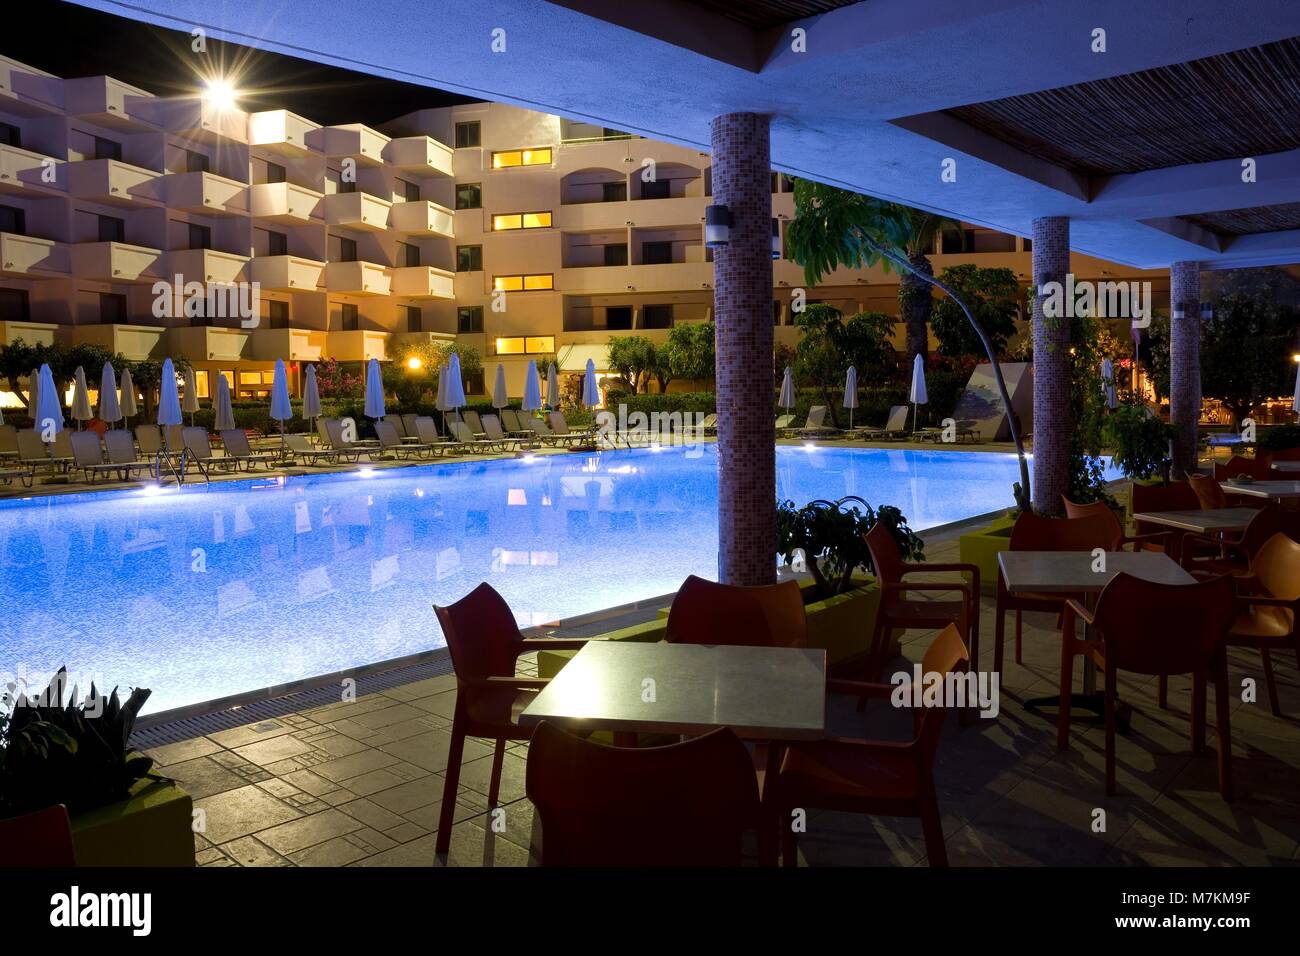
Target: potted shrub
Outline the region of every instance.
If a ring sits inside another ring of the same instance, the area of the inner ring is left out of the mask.
[[[1103,428],[1107,444],[1113,448],[1112,461],[1129,478],[1135,480],[1149,480],[1161,474],[1168,455],[1169,444],[1174,434],[1173,428],[1161,420],[1144,405],[1129,404],[1121,406],[1109,415]]]
[[[130,749],[128,742],[138,714],[151,691],[135,688],[123,703],[116,688],[106,697],[92,684],[88,696],[78,702],[76,688],[67,689],[67,670],[61,667],[46,690],[32,698],[12,684],[0,699],[0,817],[14,816],[62,803],[71,816],[78,865],[89,866],[194,865],[192,800],[171,781],[152,772],[152,758]]]

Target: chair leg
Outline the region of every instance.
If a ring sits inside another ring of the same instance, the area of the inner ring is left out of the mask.
[[[871,681],[877,680],[883,668],[883,662],[885,647],[893,630],[888,625],[888,620],[881,609],[878,609],[874,626],[868,658],[866,680]],[[868,699],[864,696],[859,698],[856,708],[857,712],[864,712]]]
[[[1071,699],[1073,674],[1074,642],[1072,634],[1062,634],[1061,661],[1059,680],[1059,700],[1057,724],[1057,745],[1060,750],[1069,750],[1069,734],[1071,718]]]
[[[1216,722],[1218,739],[1218,754],[1220,791],[1224,800],[1231,802],[1234,797],[1234,789],[1231,764],[1230,706],[1228,694],[1228,680],[1226,662],[1226,654],[1221,654],[1215,669]]]
[[[496,740],[489,786],[488,803],[489,808],[494,808],[498,804],[500,785],[506,742],[504,738]]]
[[[463,703],[458,695],[453,723],[451,744],[449,751],[435,850],[438,855],[448,853],[465,738],[464,729]]]
[[[1117,668],[1109,658],[1106,663],[1104,708],[1105,714],[1105,758],[1106,792],[1109,797],[1115,795],[1117,790],[1116,779],[1116,758],[1115,747],[1116,725],[1116,698]]]
[[[1275,679],[1270,653],[1267,648],[1261,648],[1261,654],[1266,685],[1269,694],[1271,713],[1277,717],[1281,716]]]
[[[1001,681],[1003,665],[1003,648],[1005,632],[1005,611],[1000,596],[995,608],[994,658],[993,669]]]
[[[1162,674],[1158,676],[1158,706],[1164,710],[1168,710],[1168,679],[1167,675]]]
[[[1022,611],[1018,609],[1015,613],[1015,661],[1018,665],[1023,664],[1022,655]]]
[[[968,612],[969,630],[970,638],[969,642],[970,662],[970,670],[977,673],[979,668],[979,648],[980,630],[979,595],[977,591],[973,593]],[[1300,651],[1297,656],[1300,658]]]
[[[1207,682],[1205,672],[1193,672],[1192,680],[1191,737],[1193,754],[1203,753],[1205,749],[1207,697]]]
[[[939,808],[932,780],[923,785],[919,803],[919,811],[926,848],[928,862],[931,867],[948,867],[948,861]]]

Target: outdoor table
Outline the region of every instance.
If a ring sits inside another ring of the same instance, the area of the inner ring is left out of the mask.
[[[1300,460],[1288,460],[1286,461],[1275,461],[1270,464],[1270,469],[1284,473],[1300,473]]]
[[[1258,513],[1257,509],[1246,507],[1230,507],[1228,508],[1181,511],[1170,511],[1137,513],[1133,515],[1133,523],[1145,522],[1168,526],[1182,531],[1203,534],[1244,530],[1254,516]]]
[[[1177,585],[1193,585],[1196,580],[1165,553],[1152,551],[1125,552],[1117,551],[1104,553],[1104,570],[1094,570],[1096,559],[1091,551],[1003,551],[997,556],[1004,585],[1010,593],[1024,592],[1045,594],[1082,595],[1087,610],[1094,610],[1097,596],[1107,583],[1119,573],[1127,573],[1150,582]],[[1096,688],[1096,668],[1090,657],[1085,656],[1083,695],[1071,694],[1071,706],[1103,714],[1104,700]],[[1044,697],[1025,701],[1025,708],[1031,710],[1059,704],[1057,697]],[[1085,628],[1085,639],[1089,638],[1091,628]]]
[[[1225,493],[1236,494],[1264,498],[1277,501],[1300,498],[1300,480],[1264,480],[1247,483],[1234,483],[1228,480],[1221,485]]]

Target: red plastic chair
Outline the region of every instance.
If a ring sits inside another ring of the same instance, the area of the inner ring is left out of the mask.
[[[836,738],[790,745],[780,769],[765,794],[765,801],[782,822],[782,850],[784,866],[797,866],[797,836],[790,825],[793,809],[814,807],[875,815],[920,817],[930,866],[947,866],[947,857],[932,769],[947,708],[940,706],[923,706],[913,713],[914,736],[909,742]],[[923,674],[946,674],[966,671],[970,658],[956,625],[948,624],[926,651],[922,663]],[[894,684],[830,680],[827,685],[828,692],[889,699],[895,690]]]
[[[1095,517],[1109,527],[1114,536],[1115,545],[1111,550],[1121,550],[1130,545],[1134,551],[1141,550],[1143,546],[1149,543],[1163,545],[1167,542],[1170,532],[1166,531],[1135,535],[1127,535],[1120,519],[1113,509],[1104,502],[1098,501],[1085,504],[1076,504],[1063,497],[1067,519]]]
[[[58,804],[23,815],[0,820],[0,867],[11,868],[75,867],[75,853],[70,818],[64,805]]]
[[[1045,518],[1026,511],[1019,515],[1010,535],[1010,551],[1091,551],[1099,547],[1107,551],[1118,550],[1123,536],[1113,515],[1092,514],[1076,518]],[[1022,664],[1022,614],[1027,611],[1045,612],[1059,615],[1063,612],[1066,596],[1053,594],[1011,594],[1006,588],[1004,579],[999,568],[995,614],[995,630],[994,669],[1001,677],[1003,666],[1005,615],[1007,611],[1015,611],[1015,663]]]
[[[1232,577],[1224,576],[1193,585],[1156,584],[1121,572],[1109,581],[1098,597],[1095,611],[1090,613],[1074,600],[1068,601],[1063,621],[1057,742],[1059,749],[1069,749],[1070,705],[1074,657],[1088,655],[1105,675],[1105,769],[1107,795],[1115,795],[1115,739],[1118,670],[1161,676],[1191,674],[1193,679],[1192,738],[1194,753],[1204,752],[1207,680],[1214,679],[1219,759],[1220,791],[1225,800],[1232,800],[1230,754],[1229,699],[1226,664],[1226,639],[1233,616],[1234,588]],[[1077,618],[1094,627],[1094,640],[1075,637]]]
[[[1300,543],[1300,512],[1272,503],[1259,510],[1236,540],[1189,533],[1185,536],[1187,544],[1194,542],[1207,550],[1212,548],[1219,552],[1199,559],[1191,553],[1192,549],[1185,549],[1181,563],[1184,568],[1194,574],[1200,573],[1244,575],[1248,573],[1251,561],[1268,540],[1279,532]]]
[[[773,585],[750,587],[721,584],[691,575],[681,585],[670,607],[665,639],[670,643],[788,647],[804,647],[807,643],[807,624],[802,592],[796,581],[789,580]]]
[[[434,607],[448,646],[457,681],[457,694],[435,852],[448,852],[465,739],[470,736],[494,740],[495,746],[488,798],[489,807],[496,806],[506,741],[531,739],[532,727],[519,725],[518,716],[539,690],[547,684],[547,679],[519,677],[515,674],[517,657],[533,650],[575,650],[585,646],[586,640],[526,639],[519,631],[513,613],[501,595],[485,581],[454,605]]]
[[[1229,479],[1245,475],[1258,480],[1269,480],[1278,476],[1272,472],[1270,458],[1262,457],[1253,459],[1235,455],[1225,464],[1215,463],[1213,467],[1213,478],[1220,483]]]
[[[1228,645],[1254,648],[1260,651],[1273,716],[1281,716],[1270,651],[1288,649],[1295,651],[1298,668],[1300,665],[1300,599],[1300,545],[1282,532],[1273,535],[1260,549],[1251,562],[1249,573],[1236,579],[1241,594],[1238,600],[1238,613],[1233,621],[1228,638]]]
[[[1168,511],[1187,511],[1201,510],[1200,500],[1189,483],[1184,480],[1164,485],[1146,485],[1134,482],[1130,486],[1132,514]],[[1148,542],[1139,546],[1139,550],[1149,550],[1164,551],[1177,561],[1180,556],[1179,548],[1183,535],[1170,533],[1164,542]],[[1149,523],[1134,521],[1135,533],[1140,537],[1159,532],[1168,532],[1167,528]]]
[[[1215,478],[1206,475],[1194,474],[1188,476],[1188,482],[1197,496],[1201,510],[1209,510],[1225,508],[1229,505],[1223,488]]]
[[[737,866],[741,863],[743,834],[759,825],[758,791],[748,752],[732,731],[723,728],[703,736],[661,747],[617,748],[577,737],[544,721],[535,729],[527,757],[526,794],[535,807],[542,831],[541,861],[546,866]]]

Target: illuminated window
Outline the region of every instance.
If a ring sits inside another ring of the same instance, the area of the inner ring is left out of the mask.
[[[523,354],[525,339],[522,337],[514,337],[510,338],[500,338],[496,339],[496,350],[497,354]]]
[[[493,168],[507,168],[524,166],[547,165],[552,164],[552,149],[548,147],[493,152]]]
[[[209,384],[209,372],[205,370],[195,370],[195,377],[196,393],[199,398],[209,398],[211,395]]]
[[[532,275],[507,275],[494,277],[493,284],[494,291],[530,291],[549,290],[553,289],[553,274],[534,274]]]
[[[526,354],[545,354],[554,352],[555,346],[554,336],[516,336],[514,337],[500,337],[495,340],[495,350],[497,354],[513,355]]]
[[[549,353],[555,351],[555,343],[554,336],[531,336],[525,338],[525,353]]]
[[[494,215],[492,219],[492,227],[494,231],[540,228],[546,228],[552,226],[552,213],[548,211],[501,214]]]

